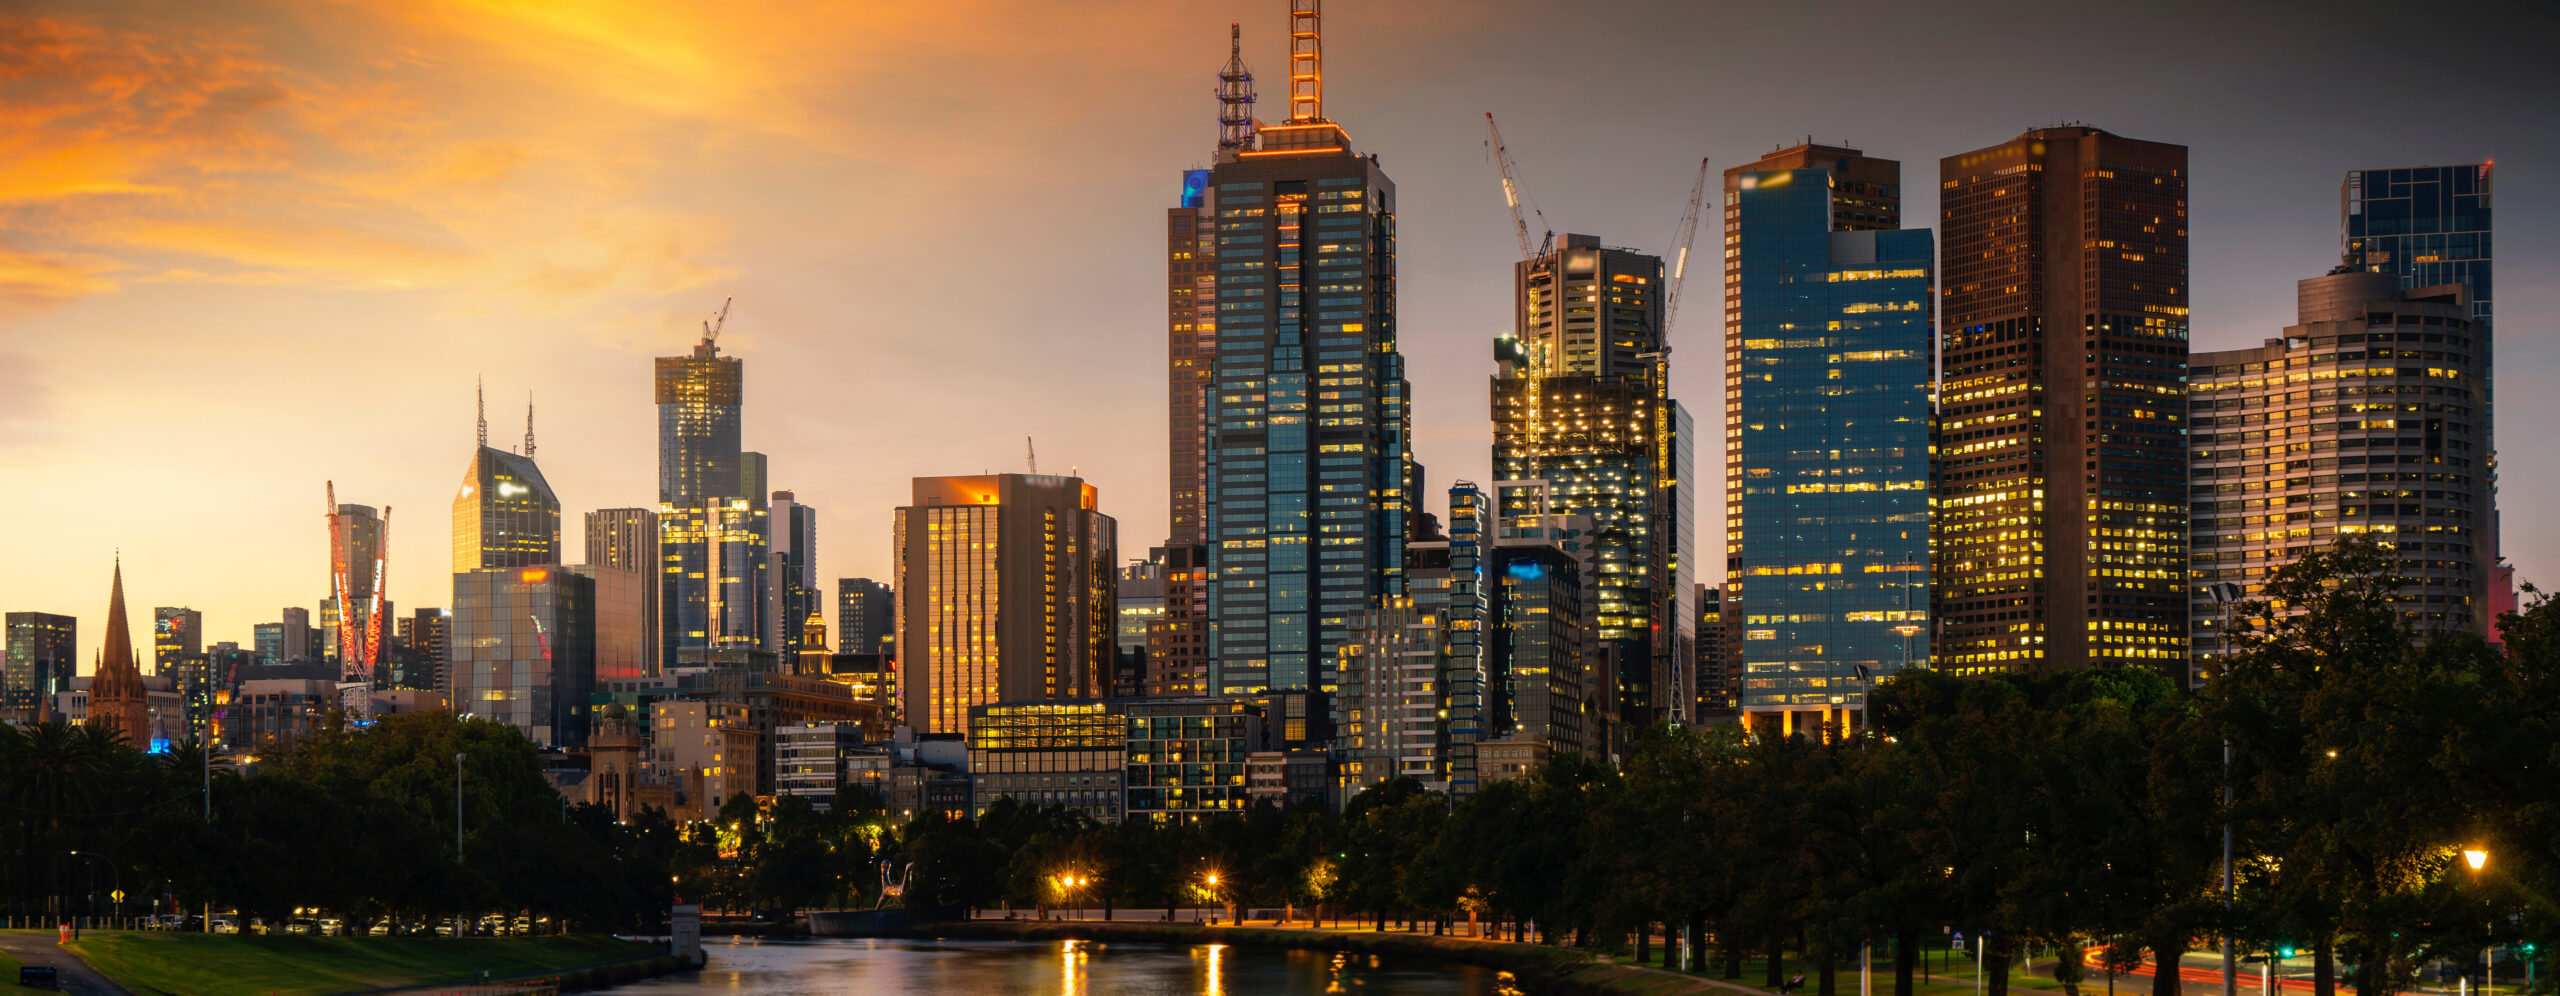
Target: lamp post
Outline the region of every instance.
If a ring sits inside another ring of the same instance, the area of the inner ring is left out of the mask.
[[[1216,910],[1220,904],[1219,899],[1220,895],[1218,889],[1220,878],[1219,874],[1213,871],[1206,874],[1205,881],[1212,911],[1212,923],[1216,920]]]
[[[2223,804],[2224,808],[2222,872],[2223,900],[2226,928],[2220,939],[2222,996],[2236,996],[2236,969],[2232,940],[2227,927],[2236,895],[2233,868],[2233,831],[2228,818],[2233,796],[2230,774],[2232,754],[2231,743],[2227,735],[2223,741]],[[2216,582],[2206,586],[2206,592],[2218,609],[2221,619],[2216,638],[2220,661],[2217,671],[2226,673],[2231,655],[2230,615],[2243,593],[2238,584],[2230,582]]]
[[[2477,848],[2469,848],[2462,851],[2462,857],[2474,875],[2475,881],[2481,871],[2485,868],[2489,855],[2485,849]],[[2483,961],[2484,983],[2481,992],[2486,996],[2494,985],[2494,944],[2484,949]]]
[[[468,753],[457,752],[454,756],[456,774],[455,795],[455,833],[457,870],[464,865],[463,838],[463,767]],[[458,909],[455,920],[454,937],[458,940],[464,937],[465,926],[463,913]]]

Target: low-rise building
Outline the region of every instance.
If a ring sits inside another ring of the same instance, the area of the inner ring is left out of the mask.
[[[820,812],[828,810],[839,787],[846,783],[848,763],[866,751],[863,730],[859,723],[840,722],[832,723],[805,723],[776,729],[774,751],[776,796],[806,796]]]
[[[1127,759],[1123,746],[1129,727],[1122,700],[1085,700],[986,704],[969,709],[969,766],[977,812],[1007,796],[1029,806],[1062,805],[1080,809],[1100,822],[1119,822],[1123,811],[1122,768]]]
[[[1267,802],[1282,808],[1308,806],[1330,808],[1333,780],[1330,756],[1322,750],[1255,751],[1247,756],[1246,771],[1249,801],[1253,803]]]

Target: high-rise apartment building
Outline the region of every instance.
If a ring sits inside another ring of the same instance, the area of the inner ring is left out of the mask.
[[[596,687],[595,581],[560,565],[528,565],[456,573],[447,652],[447,695],[456,713],[514,725],[539,746],[566,748],[584,745],[589,728],[590,698]]]
[[[1678,607],[1693,568],[1681,555],[1693,545],[1687,535],[1687,416],[1666,393],[1665,271],[1660,257],[1602,245],[1598,237],[1570,233],[1552,250],[1514,264],[1514,330],[1496,343],[1497,373],[1492,383],[1493,459],[1500,513],[1505,520],[1562,515],[1590,519],[1583,607],[1589,669],[1617,715],[1608,728],[1637,730],[1657,720],[1687,717],[1691,625]]]
[[[2494,550],[2487,545],[2495,511],[2485,396],[2488,334],[2461,283],[2403,291],[2395,274],[2355,269],[2353,260],[2335,272],[2299,282],[2299,322],[2258,347],[2195,353],[2192,360],[2193,591],[2189,612],[2199,677],[2212,672],[2227,653],[2224,607],[2206,596],[2207,585],[2237,583],[2247,599],[2258,599],[2272,571],[2355,535],[2383,543],[2409,584],[2399,603],[2423,631],[2489,633]]]
[[[767,624],[767,646],[776,650],[786,660],[793,659],[804,648],[804,636],[811,616],[824,617],[824,590],[816,570],[817,532],[815,508],[798,502],[793,491],[771,491],[769,512],[771,566],[768,572],[771,610]]]
[[[2129,139],[2085,126],[2033,129],[2008,142],[1941,160],[1944,277],[1940,312],[1943,360],[1935,564],[1939,614],[1930,652],[1936,668],[1962,674],[2135,664],[2175,670],[2185,667],[2187,618],[2186,388],[2189,334],[2186,148]]]
[[[839,653],[890,653],[894,642],[895,616],[890,586],[867,578],[841,578],[837,584],[838,609],[836,646]]]
[[[1151,631],[1162,628],[1166,614],[1166,587],[1162,548],[1156,550],[1157,557],[1121,566],[1116,584],[1115,655],[1107,695],[1114,697],[1137,697],[1145,694],[1147,678],[1152,669],[1148,651]]]
[[[1743,617],[1741,710],[1782,732],[1845,730],[1866,693],[1858,668],[1878,677],[1926,656],[1925,627],[1929,607],[1930,427],[1932,423],[1934,248],[1930,231],[1898,229],[1899,164],[1845,148],[1802,145],[1727,171],[1726,463],[1726,583],[1720,599]]]
[[[642,636],[637,667],[641,675],[658,675],[665,643],[660,614],[663,596],[661,578],[661,530],[658,512],[645,508],[611,508],[589,512],[586,516],[585,560],[590,566],[636,573],[646,581],[638,597],[638,631]],[[602,603],[617,596],[607,585],[599,583],[600,617],[614,613]],[[612,657],[600,645],[600,674],[607,670],[601,664]]]
[[[172,675],[176,664],[187,656],[202,654],[201,612],[183,607],[156,607],[153,612],[154,634],[154,675],[165,676]]]
[[[1395,188],[1375,157],[1356,153],[1345,130],[1322,114],[1319,24],[1311,0],[1293,8],[1290,111],[1285,120],[1255,129],[1251,142],[1222,143],[1204,201],[1216,222],[1215,347],[1202,414],[1203,543],[1208,555],[1208,692],[1226,695],[1332,687],[1334,662],[1358,614],[1377,597],[1402,592],[1403,545],[1419,473],[1409,454],[1409,389],[1397,347]]]
[[[417,609],[410,618],[403,620],[403,640],[407,645],[410,665],[406,672],[395,676],[395,683],[400,687],[428,689],[446,688],[443,676],[450,636],[450,614],[443,608]]]
[[[1696,649],[1698,666],[1696,715],[1702,723],[1714,718],[1734,715],[1739,709],[1740,670],[1732,664],[1732,646],[1728,639],[1723,608],[1722,589],[1699,585],[1693,600],[1698,615]]]
[[[77,623],[73,616],[36,612],[11,612],[0,618],[5,624],[5,643],[0,649],[0,715],[0,722],[34,723],[42,716],[56,691],[69,687],[69,679],[76,673]]]
[[[992,703],[1098,697],[1114,653],[1116,522],[1099,511],[1097,491],[1079,478],[1047,475],[998,475],[914,478],[911,505],[897,508],[893,528],[897,636],[906,723],[924,733],[966,733],[970,707]]]
[[[252,653],[255,660],[262,665],[280,663],[284,660],[285,628],[284,623],[253,623]]]

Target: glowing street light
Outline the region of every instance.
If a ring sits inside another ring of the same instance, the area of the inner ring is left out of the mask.
[[[2476,872],[2484,868],[2489,855],[2485,850],[2475,849],[2465,849],[2461,854],[2470,869]]]

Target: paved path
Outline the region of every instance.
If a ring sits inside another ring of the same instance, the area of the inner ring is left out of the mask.
[[[49,931],[13,931],[0,931],[0,949],[29,966],[48,965],[56,968],[62,991],[77,996],[134,996],[130,992],[98,973],[76,956],[59,948],[56,933]],[[16,979],[0,980],[0,985],[15,987]]]

